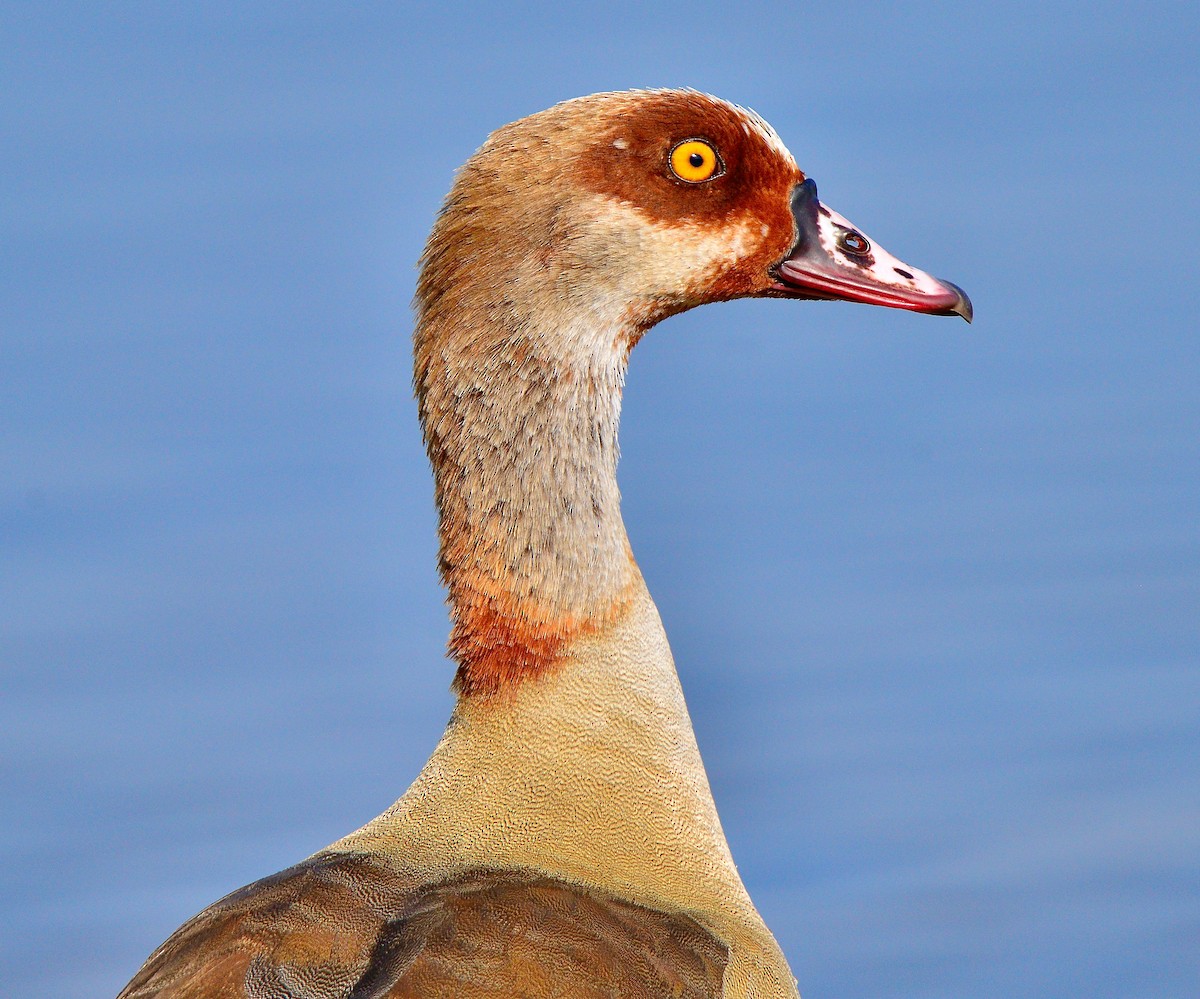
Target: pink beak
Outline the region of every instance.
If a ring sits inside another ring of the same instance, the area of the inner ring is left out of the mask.
[[[790,297],[853,301],[937,315],[958,315],[970,322],[973,315],[971,301],[961,289],[904,263],[870,241],[846,219],[819,203],[815,182],[808,178],[796,188],[792,198],[792,209],[798,233],[797,242],[788,257],[777,265],[778,282],[771,291]]]

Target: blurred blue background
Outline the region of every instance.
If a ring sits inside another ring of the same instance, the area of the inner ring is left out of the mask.
[[[740,302],[673,317],[636,349],[624,411],[622,480],[627,526],[672,641],[727,832],[744,877],[810,999],[825,997],[1182,997],[1200,994],[1200,363],[1196,234],[1200,226],[1200,18],[1193,4],[614,5],[4,4],[3,12],[0,294],[0,777],[0,977],[7,995],[112,996],[178,923],[226,891],[294,862],[375,815],[403,791],[432,748],[451,706],[431,491],[408,382],[413,264],[454,170],[497,125],[577,94],[636,86],[693,86],[754,107],[775,125],[828,202],[903,259],[964,285],[976,302],[976,325],[845,304]]]

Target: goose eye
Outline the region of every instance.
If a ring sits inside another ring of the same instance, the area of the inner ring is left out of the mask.
[[[871,249],[869,241],[861,234],[853,230],[845,230],[838,237],[839,246],[847,253],[860,256],[868,253]]]
[[[692,139],[678,143],[671,151],[669,161],[672,172],[681,180],[691,183],[700,183],[721,175],[724,171],[723,165],[714,147],[704,140]]]

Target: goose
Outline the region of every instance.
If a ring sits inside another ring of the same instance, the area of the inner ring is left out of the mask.
[[[415,301],[414,383],[439,514],[440,574],[448,592],[456,704],[444,735],[410,788],[385,813],[299,864],[234,892],[188,921],[151,955],[120,998],[397,999],[404,997],[797,997],[793,973],[738,875],[719,820],[662,624],[631,551],[621,515],[616,475],[622,389],[631,349],[657,321],[701,304],[750,296],[859,302],[971,320],[973,308],[962,290],[894,258],[825,204],[773,129],[754,112],[691,90],[643,90],[583,96],[495,131],[459,171],[424,250]]]

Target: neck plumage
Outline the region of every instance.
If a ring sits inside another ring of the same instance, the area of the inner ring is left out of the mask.
[[[440,537],[440,568],[449,593],[453,625],[449,648],[459,667],[456,685],[461,695],[493,694],[556,668],[568,644],[605,626],[623,611],[638,576],[622,521],[616,475],[620,405],[630,339],[616,324],[598,330],[561,316],[547,328],[537,328],[525,316],[517,329],[463,326],[447,331],[424,321],[418,331],[416,381],[426,442],[435,473]]]
[[[787,964],[740,882],[719,821],[661,622],[632,557],[621,517],[616,475],[620,405],[628,351],[645,326],[585,309],[567,315],[563,296],[530,296],[540,307],[518,317],[509,311],[516,296],[491,295],[486,303],[442,300],[426,283],[419,298],[415,380],[425,438],[435,473],[441,544],[441,571],[450,593],[459,702],[439,746],[409,790],[390,810],[335,846],[390,857],[398,867],[430,879],[480,869],[542,872],[662,911],[689,913],[730,945],[726,996],[797,997]]]

